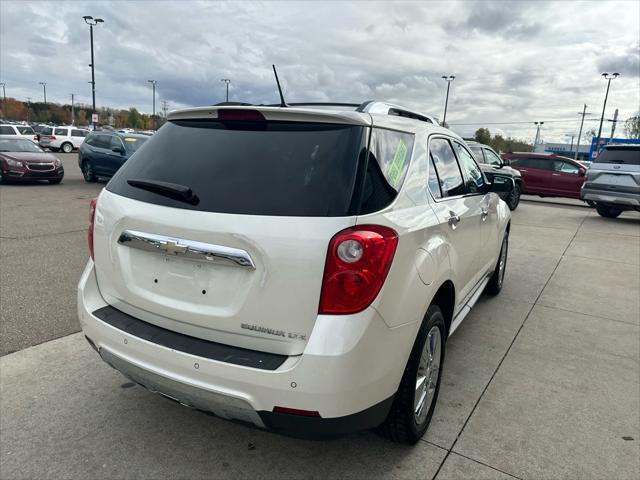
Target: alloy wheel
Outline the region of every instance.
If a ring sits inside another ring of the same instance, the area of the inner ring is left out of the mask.
[[[440,366],[442,347],[442,338],[440,330],[437,326],[433,326],[427,336],[420,359],[416,375],[415,393],[414,402],[414,417],[416,424],[420,425],[424,422],[432,405],[440,373]]]

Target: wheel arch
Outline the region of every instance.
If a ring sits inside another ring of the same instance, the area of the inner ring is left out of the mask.
[[[456,299],[455,286],[451,280],[445,280],[440,286],[433,297],[429,305],[437,305],[441,310],[445,319],[445,322],[448,334],[452,321],[455,308],[455,297]]]

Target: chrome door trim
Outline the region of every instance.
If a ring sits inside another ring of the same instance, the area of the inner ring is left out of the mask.
[[[124,230],[117,239],[119,244],[144,251],[159,252],[169,255],[179,255],[190,259],[215,263],[221,262],[241,267],[255,270],[255,265],[249,254],[245,250],[213,244],[206,243],[131,230]]]

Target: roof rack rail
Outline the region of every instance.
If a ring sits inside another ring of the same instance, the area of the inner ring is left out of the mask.
[[[359,105],[356,111],[361,112],[394,115],[426,122],[438,125],[438,123],[433,117],[420,112],[396,105],[378,101],[367,101]]]
[[[354,103],[329,102],[328,102],[300,102],[296,103],[288,103],[289,106],[319,106],[317,107],[326,106],[350,107],[355,108],[360,106],[360,104]],[[279,107],[281,104],[262,104],[259,106]]]

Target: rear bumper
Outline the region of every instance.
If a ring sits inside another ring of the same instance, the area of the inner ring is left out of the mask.
[[[248,422],[258,427],[302,437],[324,437],[372,428],[380,424],[386,417],[404,369],[418,326],[410,324],[390,329],[373,308],[349,317],[319,316],[304,353],[288,357],[274,370],[259,369],[204,357],[166,347],[123,331],[99,319],[93,312],[107,306],[99,291],[91,260],[82,276],[78,291],[78,312],[83,331],[103,360],[140,385],[188,406],[213,413],[223,418]],[[275,406],[318,413],[318,417],[273,412]]]
[[[587,200],[599,203],[618,206],[619,207],[626,207],[630,209],[640,209],[640,195],[631,193],[621,192],[616,192],[592,189],[583,187],[581,190],[580,198],[585,201]]]

